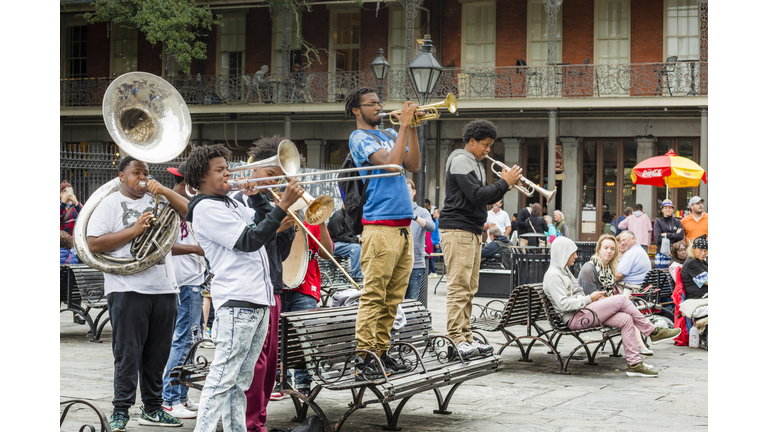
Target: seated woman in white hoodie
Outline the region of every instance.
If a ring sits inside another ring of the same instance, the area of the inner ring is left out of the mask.
[[[643,335],[649,336],[653,344],[676,337],[680,333],[680,329],[673,330],[656,327],[638,311],[634,304],[625,296],[613,296],[604,298],[604,291],[596,291],[586,296],[568,267],[577,259],[577,247],[573,241],[565,237],[559,237],[552,243],[550,266],[543,279],[543,289],[551,302],[556,312],[560,314],[570,329],[575,330],[596,326],[595,315],[603,325],[620,328],[628,364],[627,376],[648,377],[658,377],[658,372],[653,371],[641,362],[635,331],[636,326]]]

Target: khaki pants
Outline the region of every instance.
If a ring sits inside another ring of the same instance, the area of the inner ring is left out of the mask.
[[[519,246],[524,247],[528,245],[528,240],[524,238],[519,238]]]
[[[471,343],[473,338],[470,326],[470,320],[472,309],[472,300],[478,288],[482,244],[480,236],[467,231],[454,229],[448,230],[440,229],[441,246],[443,250],[447,274],[447,294],[446,298],[447,312],[447,336],[457,344],[464,341]]]
[[[390,332],[394,323],[397,307],[404,299],[413,265],[413,240],[410,227],[391,227],[379,225],[365,225],[361,239],[361,267],[364,278],[364,287],[360,299],[356,327],[356,338],[359,349],[376,351],[379,356],[389,349],[391,337]]]

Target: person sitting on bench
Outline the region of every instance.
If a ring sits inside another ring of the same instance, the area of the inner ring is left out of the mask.
[[[605,291],[596,291],[589,295],[585,295],[577,280],[567,267],[573,265],[578,257],[576,243],[565,237],[559,237],[552,243],[550,265],[544,277],[543,289],[556,311],[571,330],[578,330],[597,326],[600,324],[621,329],[621,337],[628,363],[627,376],[644,377],[657,377],[658,373],[643,364],[640,357],[635,332],[636,326],[643,335],[650,336],[651,342],[655,344],[675,337],[680,333],[680,329],[669,329],[656,327],[640,313],[628,297],[624,296],[604,297]]]
[[[358,284],[363,282],[363,276],[360,263],[361,257],[361,247],[359,239],[345,221],[346,213],[346,208],[342,203],[342,208],[336,211],[331,217],[328,222],[327,228],[331,239],[334,243],[334,255],[340,257],[350,257],[350,275]]]
[[[500,229],[494,226],[488,230],[489,242],[481,249],[481,269],[501,269],[505,268],[502,257],[504,253],[511,254],[511,249],[508,249],[511,245],[507,236],[502,234]]]

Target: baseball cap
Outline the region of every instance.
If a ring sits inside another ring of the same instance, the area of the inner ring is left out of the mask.
[[[167,168],[167,171],[175,175],[180,177],[184,177],[184,174],[186,165],[186,161],[183,161],[179,166],[178,168],[170,167]]]
[[[704,201],[701,197],[697,196],[693,196],[689,201],[689,207],[693,205],[694,204],[701,202],[705,202]]]
[[[675,207],[670,199],[666,199],[662,202],[661,207],[668,206]]]

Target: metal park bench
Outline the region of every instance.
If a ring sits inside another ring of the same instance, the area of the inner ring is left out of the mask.
[[[540,342],[549,348],[560,364],[559,373],[566,373],[568,365],[578,351],[584,349],[588,360],[587,364],[596,365],[595,359],[598,351],[607,343],[611,343],[612,351],[611,357],[622,357],[618,352],[622,342],[615,344],[611,338],[621,335],[618,329],[602,325],[597,317],[593,315],[596,325],[591,327],[579,330],[571,330],[554,309],[542,288],[542,283],[520,285],[512,291],[508,301],[493,300],[486,305],[473,305],[481,310],[472,317],[472,329],[491,332],[501,331],[507,341],[496,354],[500,355],[507,346],[516,343],[521,352],[522,357],[520,361],[530,362],[530,352],[536,342]],[[574,337],[579,341],[579,345],[571,351],[564,361],[562,355],[556,350],[560,340],[565,335]],[[579,334],[598,331],[603,336],[598,340],[584,341]],[[509,328],[516,325],[526,325],[526,335],[516,336]],[[550,329],[545,331],[536,321],[549,321]],[[598,344],[592,352],[589,348],[589,344]],[[527,345],[522,341],[531,339]]]
[[[104,292],[104,277],[103,273],[84,264],[69,264],[60,266],[60,301],[66,304],[66,308],[60,310],[60,312],[71,311],[85,319],[92,337],[91,342],[101,342],[100,337],[105,325],[110,321],[109,316],[103,316],[108,312],[106,296]],[[90,309],[101,309],[94,320],[89,316]]]
[[[318,263],[321,274],[321,301],[323,306],[327,306],[329,298],[331,298],[335,292],[340,291],[354,287],[338,268],[334,265],[332,261],[318,257]],[[351,273],[349,257],[340,257],[334,256],[334,258],[344,269],[349,274]]]
[[[414,394],[432,390],[437,397],[438,407],[433,413],[450,414],[447,408],[452,396],[461,383],[494,372],[499,368],[500,357],[492,355],[467,359],[457,358],[449,361],[446,347],[454,345],[453,341],[445,336],[434,334],[431,325],[431,313],[418,301],[405,301],[402,305],[406,318],[406,325],[402,330],[392,332],[392,343],[391,358],[409,367],[409,371],[380,379],[360,381],[355,380],[355,356],[363,352],[356,350],[355,333],[357,306],[288,313],[282,315],[281,358],[283,365],[282,382],[287,383],[286,369],[307,369],[315,384],[308,397],[289,387],[282,389],[292,397],[299,422],[305,418],[310,407],[323,422],[326,432],[340,431],[345,421],[355,411],[375,402],[383,405],[385,411],[389,430],[397,430],[398,418],[405,405]],[[350,407],[333,425],[317,403],[318,394],[323,390],[352,390],[352,400]],[[445,398],[439,388],[451,386]],[[389,404],[395,401],[399,401],[393,412]],[[366,397],[366,390],[374,394]]]

